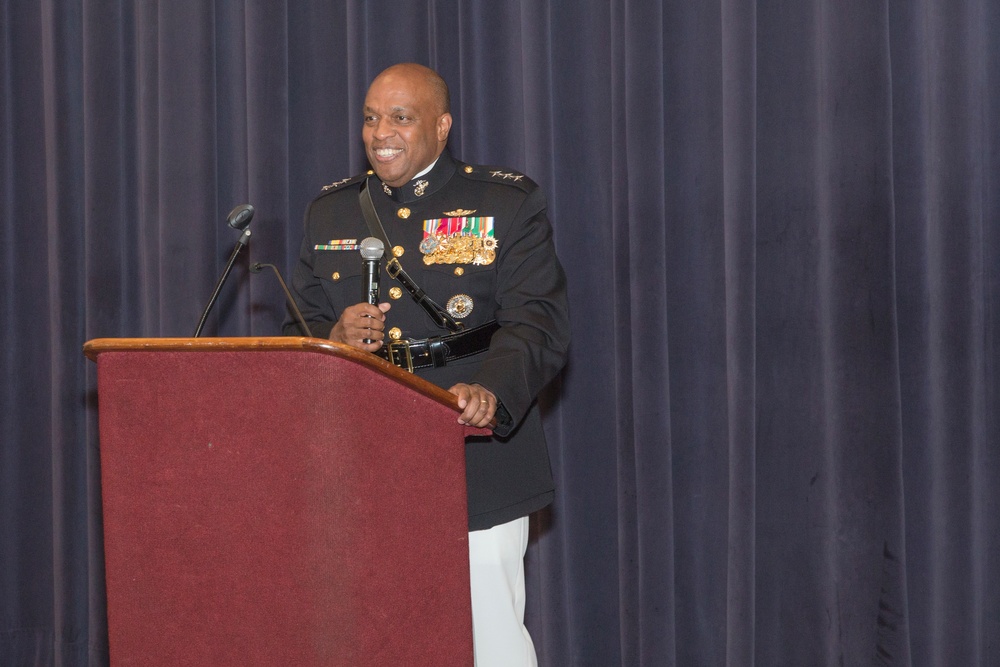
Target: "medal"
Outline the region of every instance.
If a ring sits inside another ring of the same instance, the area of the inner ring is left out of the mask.
[[[421,242],[419,246],[420,252],[425,255],[431,255],[438,248],[439,244],[437,238],[433,236],[426,236]]]
[[[446,309],[451,316],[457,319],[463,318],[467,316],[472,312],[474,305],[473,301],[470,296],[463,294],[459,294],[450,298],[446,304]]]
[[[437,264],[464,264],[489,265],[495,260],[498,243],[494,235],[494,217],[449,217],[445,218],[424,220],[424,237],[420,245],[420,251],[424,255],[423,260],[426,265]]]

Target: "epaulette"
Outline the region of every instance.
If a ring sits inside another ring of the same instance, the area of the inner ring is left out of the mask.
[[[460,164],[458,169],[459,173],[470,179],[504,184],[518,188],[527,193],[533,191],[539,186],[523,173],[503,167],[482,165]]]
[[[366,172],[325,185],[321,188],[321,192],[317,194],[316,199],[344,188],[350,185],[359,183],[373,173],[372,171]]]

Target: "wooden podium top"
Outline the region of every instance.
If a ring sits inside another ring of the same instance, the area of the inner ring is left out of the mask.
[[[332,341],[318,338],[281,336],[277,337],[214,337],[186,338],[104,338],[89,340],[83,347],[84,355],[96,362],[99,355],[106,352],[239,352],[296,351],[340,357],[361,365],[404,385],[437,402],[461,413],[456,396],[445,390],[380,358],[374,354]]]

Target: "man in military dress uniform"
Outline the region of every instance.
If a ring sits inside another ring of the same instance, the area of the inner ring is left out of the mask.
[[[471,440],[466,446],[474,637],[477,665],[536,665],[535,651],[523,623],[524,601],[523,561],[528,535],[528,515],[552,502],[553,482],[535,396],[565,364],[569,335],[565,277],[555,253],[543,194],[527,176],[508,169],[465,164],[454,159],[445,146],[452,123],[447,85],[436,72],[420,65],[400,64],[383,71],[372,83],[365,99],[363,139],[372,171],[328,185],[306,210],[304,243],[292,278],[297,303],[314,334],[380,355],[457,395],[461,423],[486,428],[496,419],[493,438]],[[364,187],[389,243],[386,253],[446,315],[435,316],[433,306],[420,305],[401,284],[383,275],[381,295],[389,300],[374,306],[363,302],[362,262],[356,249],[361,240],[371,235],[358,197]],[[298,327],[289,320],[284,333],[299,335]]]

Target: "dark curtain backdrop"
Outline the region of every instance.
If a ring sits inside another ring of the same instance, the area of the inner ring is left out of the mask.
[[[276,335],[285,306],[271,276],[248,274],[249,261],[275,261],[286,273],[297,251],[303,209],[321,186],[364,169],[360,110],[368,81],[386,65],[410,59],[436,67],[451,84],[456,121],[451,146],[466,161],[506,164],[529,173],[547,191],[560,254],[569,275],[574,332],[571,362],[542,400],[559,489],[554,507],[537,517],[528,563],[529,623],[544,666],[675,665],[1000,665],[998,310],[1000,306],[1000,4],[992,0],[846,0],[253,1],[3,0],[0,6],[0,355],[0,665],[101,665],[107,661],[94,366],[83,358],[80,345],[92,337],[189,336],[237,237],[222,221],[232,206],[249,201],[257,210],[249,252],[242,256],[207,327],[210,335]],[[233,410],[253,387],[233,387]]]

